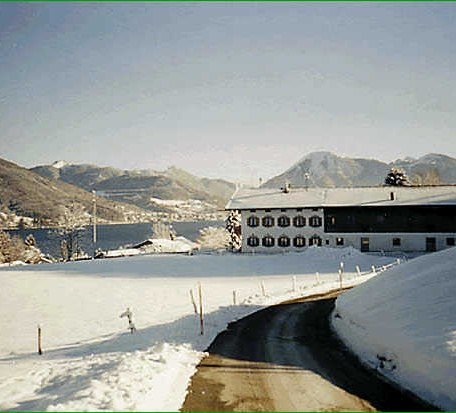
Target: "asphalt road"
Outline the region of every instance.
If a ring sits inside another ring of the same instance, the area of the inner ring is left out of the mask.
[[[267,308],[231,324],[227,330],[218,335],[208,350],[209,356],[203,359],[192,379],[182,411],[404,411],[424,411],[437,409],[422,402],[409,393],[398,389],[383,381],[371,370],[364,367],[331,332],[328,318],[334,306],[334,294],[310,298],[304,301],[287,303]]]

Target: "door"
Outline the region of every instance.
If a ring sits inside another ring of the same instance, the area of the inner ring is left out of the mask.
[[[426,251],[428,252],[432,252],[436,251],[436,238],[434,237],[427,237],[426,240]]]
[[[369,244],[369,238],[361,238],[361,252],[369,252],[370,249]]]

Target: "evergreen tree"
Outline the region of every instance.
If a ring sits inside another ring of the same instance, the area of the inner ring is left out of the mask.
[[[241,216],[238,211],[232,210],[229,214],[226,220],[226,228],[229,233],[230,237],[229,244],[229,248],[233,251],[240,251],[242,243],[241,232]]]
[[[390,172],[389,172],[384,181],[385,185],[392,186],[409,186],[411,185],[407,176],[403,170],[398,168],[391,168]]]

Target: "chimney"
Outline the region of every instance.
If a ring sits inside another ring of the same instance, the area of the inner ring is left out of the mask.
[[[290,191],[290,183],[286,182],[283,188],[281,188],[282,192],[285,193],[289,193]]]

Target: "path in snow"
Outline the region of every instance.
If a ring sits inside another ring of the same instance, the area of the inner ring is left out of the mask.
[[[413,395],[396,389],[379,379],[372,371],[365,368],[358,361],[333,335],[330,329],[328,317],[334,306],[334,293],[295,302],[273,306],[255,313],[231,325],[227,330],[219,335],[209,348],[209,356],[203,360],[193,378],[182,411],[371,411],[375,410],[394,411],[412,410],[419,411],[435,409],[417,400]]]

